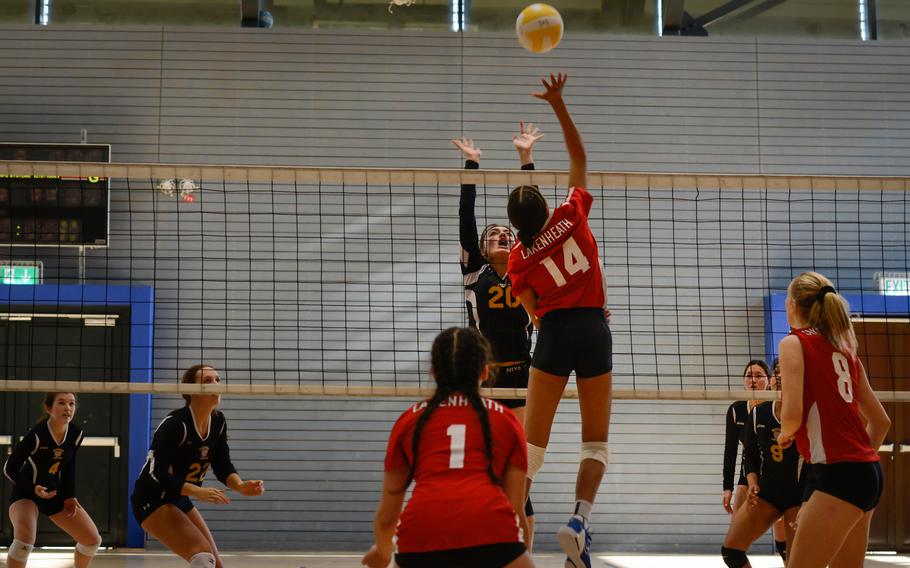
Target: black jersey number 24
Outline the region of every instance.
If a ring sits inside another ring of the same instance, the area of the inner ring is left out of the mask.
[[[513,297],[510,286],[503,287],[496,285],[490,287],[488,291],[489,295],[489,299],[488,304],[490,309],[502,309],[506,307],[515,308],[519,306],[520,302],[518,298]]]

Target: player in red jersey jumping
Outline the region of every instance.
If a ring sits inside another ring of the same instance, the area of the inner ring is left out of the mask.
[[[438,335],[432,346],[431,369],[438,388],[432,398],[412,406],[399,417],[390,434],[385,462],[385,472],[382,495],[374,526],[376,542],[363,558],[362,564],[374,568],[387,568],[393,553],[393,535],[397,535],[396,565],[402,568],[534,568],[522,539],[526,524],[523,513],[527,465],[526,442],[520,422],[507,407],[479,395],[479,384],[488,378],[492,357],[489,342],[474,328],[449,328]],[[402,507],[406,491],[412,480],[416,483],[404,513]]]
[[[782,423],[778,441],[783,448],[795,442],[800,453],[810,466],[793,548],[788,554],[788,568],[863,567],[871,517],[883,490],[883,477],[877,452],[890,426],[890,420],[870,385],[866,372],[856,354],[856,341],[847,303],[835,290],[827,278],[815,272],[805,272],[789,284],[786,308],[792,333],[779,344],[782,382]]]
[[[607,443],[611,406],[612,380],[612,341],[606,315],[606,289],[596,243],[587,219],[594,199],[586,189],[586,157],[582,140],[562,98],[566,75],[551,76],[549,82],[544,78],[545,92],[533,95],[550,103],[561,125],[570,161],[568,195],[564,202],[551,211],[543,196],[535,186],[520,186],[511,192],[508,203],[509,220],[518,230],[518,241],[511,250],[508,265],[513,290],[539,329],[528,389],[525,429],[528,440],[528,483],[542,466],[554,417],[571,372],[576,373],[581,419],[582,440],[574,513],[567,524],[558,530],[559,543],[567,555],[566,566],[590,568],[590,539],[589,520],[595,497],[608,463]]]

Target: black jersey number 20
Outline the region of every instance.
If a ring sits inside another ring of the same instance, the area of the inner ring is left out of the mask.
[[[495,285],[490,287],[488,291],[489,295],[489,300],[488,304],[490,309],[503,309],[504,307],[515,308],[519,306],[520,301],[511,294],[511,286],[506,286],[505,288]]]

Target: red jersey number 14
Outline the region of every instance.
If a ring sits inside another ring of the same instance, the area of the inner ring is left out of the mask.
[[[590,268],[590,264],[573,237],[569,237],[562,246],[563,258],[563,263],[566,274],[571,276],[579,271],[583,273],[587,272]],[[544,266],[552,277],[558,288],[564,286],[567,282],[560,269],[554,261],[552,256],[540,260],[540,264]]]

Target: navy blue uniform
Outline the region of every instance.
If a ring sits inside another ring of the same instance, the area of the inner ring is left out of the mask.
[[[506,388],[526,388],[529,374],[532,324],[526,311],[521,305],[518,298],[512,294],[511,283],[507,274],[501,278],[481,253],[475,215],[476,186],[472,184],[462,184],[459,206],[459,235],[462,252],[460,261],[464,282],[465,298],[470,326],[479,330],[491,344],[494,360],[499,364],[496,386]],[[508,407],[524,406],[524,400],[505,399],[498,401]],[[465,169],[477,169],[480,165],[472,160],[466,160]],[[533,164],[525,164],[522,169],[533,169]]]
[[[745,444],[746,426],[749,414],[748,401],[737,401],[729,406],[726,416],[725,447],[723,465],[723,490],[733,490],[734,486],[733,482],[738,444]],[[742,458],[740,464],[740,473],[737,485],[747,485]]]
[[[772,505],[782,513],[792,507],[798,507],[802,499],[802,488],[799,482],[800,459],[795,443],[784,450],[777,442],[777,436],[780,432],[781,425],[773,410],[781,403],[774,401],[769,401],[758,405],[751,411],[746,431],[746,440],[744,446],[744,464],[747,475],[753,473],[759,476],[760,491],[758,496]]]
[[[194,508],[189,498],[180,494],[184,483],[200,486],[209,468],[213,469],[216,476],[223,484],[236,470],[230,460],[225,416],[217,410],[212,413],[208,434],[203,438],[198,431],[189,405],[168,414],[156,429],[146,462],[135,484],[131,498],[133,511],[140,524],[157,509],[166,504],[171,504],[186,512]]]
[[[83,431],[75,424],[69,423],[63,438],[58,444],[51,431],[46,418],[37,424],[23,439],[16,444],[9,458],[4,465],[3,470],[5,477],[14,484],[10,503],[23,499],[29,499],[36,503],[40,512],[49,515],[53,515],[63,510],[64,501],[75,496],[75,457],[83,439]],[[44,499],[34,494],[35,487],[41,485],[48,491],[58,491],[54,498]]]

